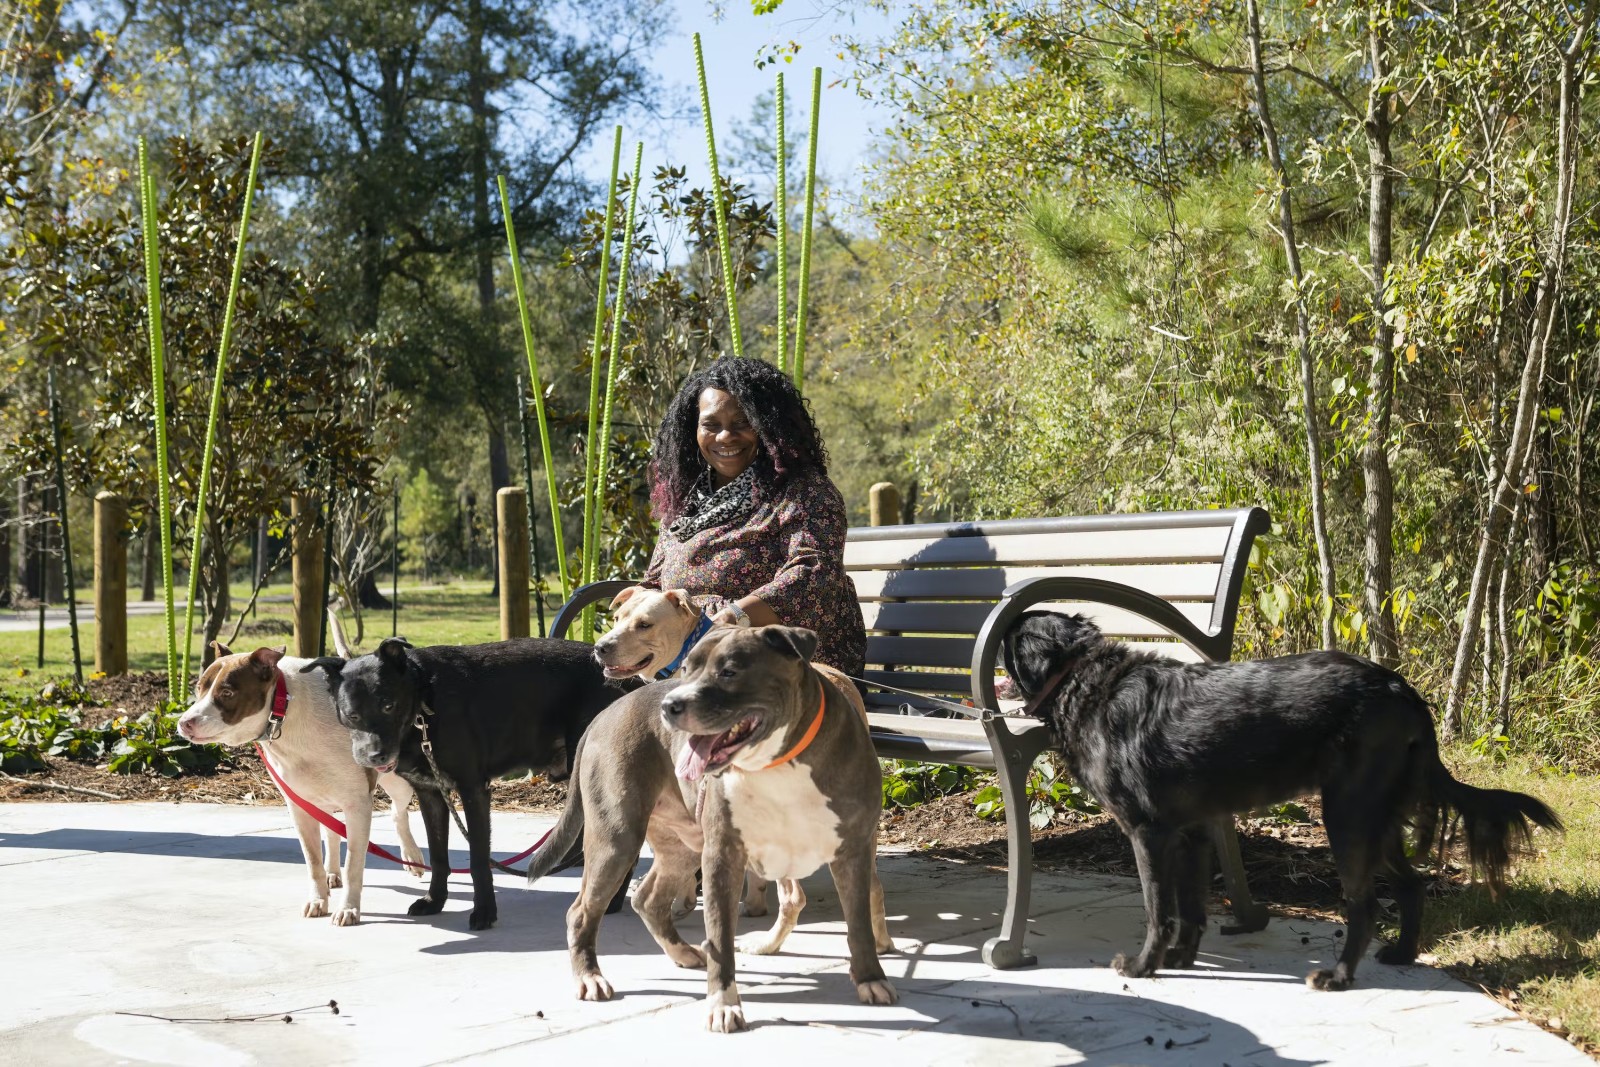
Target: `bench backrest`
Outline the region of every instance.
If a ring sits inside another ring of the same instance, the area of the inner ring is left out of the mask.
[[[1126,608],[1091,602],[1046,603],[1038,607],[1087,614],[1110,636],[1184,659],[1226,659],[1232,642],[1240,586],[1253,537],[1267,526],[1266,513],[1259,508],[851,528],[847,536],[844,565],[854,581],[868,632],[867,680],[918,692],[971,697],[974,643],[986,619],[1008,587],[1030,578],[1067,577],[1098,579],[1144,592],[1169,603],[1206,639],[1186,644],[1169,628]],[[890,706],[915,701],[894,693],[872,692],[868,704]]]

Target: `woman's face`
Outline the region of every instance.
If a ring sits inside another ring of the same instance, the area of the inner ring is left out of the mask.
[[[700,394],[697,431],[697,441],[701,453],[713,472],[715,485],[719,487],[738,477],[757,457],[758,435],[733,396],[721,389],[707,388]]]

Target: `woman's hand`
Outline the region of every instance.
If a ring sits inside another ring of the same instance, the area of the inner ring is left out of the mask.
[[[769,606],[760,597],[748,596],[737,600],[727,601],[723,607],[712,615],[713,624],[718,625],[746,627],[780,624],[780,620]]]

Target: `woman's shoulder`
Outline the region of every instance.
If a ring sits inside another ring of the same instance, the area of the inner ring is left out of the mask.
[[[814,507],[821,505],[836,506],[843,509],[843,495],[828,475],[821,470],[810,470],[793,475],[783,481],[777,488],[777,499],[782,502]]]

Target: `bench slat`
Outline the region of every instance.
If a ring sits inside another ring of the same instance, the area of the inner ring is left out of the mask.
[[[913,603],[868,601],[860,604],[867,630],[894,631],[927,634],[961,634],[975,636],[992,609],[992,605],[984,602],[917,602]],[[1083,615],[1094,621],[1106,635],[1121,638],[1166,637],[1169,632],[1163,627],[1129,611],[1102,604],[1075,602],[1039,604],[1036,609]],[[1205,629],[1209,624],[1212,608],[1209,602],[1175,604],[1175,608],[1199,629]]]
[[[899,637],[869,636],[867,643],[866,662],[902,666],[957,668],[970,668],[974,641],[970,638]]]
[[[1154,564],[1131,566],[1008,567],[931,570],[872,570],[851,572],[858,599],[953,600],[985,599],[997,602],[1008,586],[1030,578],[1065,576],[1095,578],[1131,586],[1166,600],[1207,601],[1215,597],[1220,571],[1215,564]]]
[[[1221,562],[1232,530],[1225,525],[1190,528],[1109,530],[1081,532],[1035,533],[980,537],[909,537],[897,539],[846,542],[844,557],[846,569],[862,569],[993,564],[1052,565],[1064,560],[1090,564]]]

